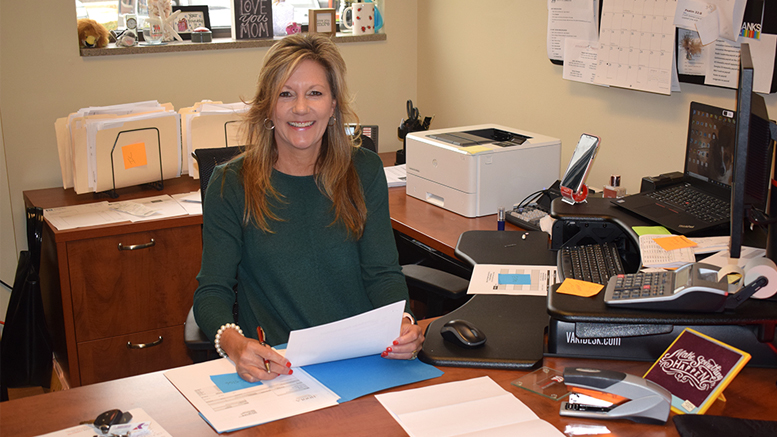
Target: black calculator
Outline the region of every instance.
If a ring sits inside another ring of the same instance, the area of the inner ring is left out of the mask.
[[[613,307],[649,310],[693,312],[716,312],[724,309],[728,293],[728,284],[725,279],[718,281],[718,267],[701,263],[690,263],[674,271],[642,272],[616,275],[609,280],[605,291],[604,303]]]

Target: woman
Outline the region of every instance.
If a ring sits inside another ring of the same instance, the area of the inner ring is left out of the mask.
[[[343,122],[358,121],[351,109],[345,79],[346,66],[335,44],[325,36],[305,34],[287,37],[275,44],[267,53],[258,80],[258,89],[246,118],[248,145],[244,154],[214,171],[204,203],[202,265],[193,306],[198,325],[213,340],[221,356],[229,356],[236,364],[238,374],[249,383],[290,373],[291,363],[270,348],[255,340],[258,326],[265,329],[268,344],[286,343],[290,331],[332,322],[409,298],[400,266],[389,218],[387,185],[379,156],[358,147],[346,133]],[[407,313],[398,338],[381,354],[386,358],[413,359],[423,343],[423,334]],[[233,324],[234,285],[237,289],[238,323]]]

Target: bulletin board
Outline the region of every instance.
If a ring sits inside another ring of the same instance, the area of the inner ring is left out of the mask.
[[[777,35],[777,0],[750,0],[756,2],[763,3],[763,20],[761,32],[764,34]],[[705,84],[705,76],[694,74],[680,74],[678,69],[678,78],[680,82],[700,84]],[[769,93],[773,93],[777,92],[777,74],[773,73],[777,70],[777,55],[775,53],[771,86]],[[601,25],[601,19],[603,7],[605,0],[592,0],[598,3],[598,26],[600,31]],[[675,34],[675,47],[678,47],[681,36],[684,32],[678,28]],[[678,49],[675,59],[676,67],[679,67],[681,53]],[[563,61],[556,59],[549,59],[554,64],[559,65],[563,65]],[[748,3],[748,7],[752,6]]]
[[[762,29],[762,33],[766,34],[777,35],[777,0],[762,0],[764,3],[764,7]],[[680,74],[678,69],[678,77],[681,82],[700,84],[705,84],[705,76],[699,75]],[[775,55],[775,61],[772,67],[772,81],[769,93],[773,93],[777,92],[777,74],[774,73],[777,71],[777,55]],[[677,39],[676,43],[678,46],[681,36],[681,29],[677,29]],[[675,60],[679,64],[680,60],[679,57],[683,55],[679,51]]]

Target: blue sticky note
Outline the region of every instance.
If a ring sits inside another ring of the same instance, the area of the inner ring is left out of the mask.
[[[389,388],[434,378],[441,376],[443,372],[436,368],[419,360],[395,360],[383,358],[378,354],[364,357],[306,366],[302,367],[304,370],[331,390],[340,396],[338,403],[346,402],[365,395]]]
[[[531,285],[531,274],[498,274],[498,284],[503,285]]]
[[[262,385],[261,381],[254,383],[250,383],[239,377],[238,373],[228,373],[230,374],[215,375],[211,375],[210,378],[223,393],[226,393],[238,390]]]

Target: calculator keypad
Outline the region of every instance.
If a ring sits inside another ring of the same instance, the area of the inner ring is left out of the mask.
[[[644,298],[652,296],[664,296],[669,295],[674,292],[672,288],[674,272],[639,272],[632,274],[622,274],[618,275],[614,278],[615,284],[612,294],[612,300],[621,300]]]

